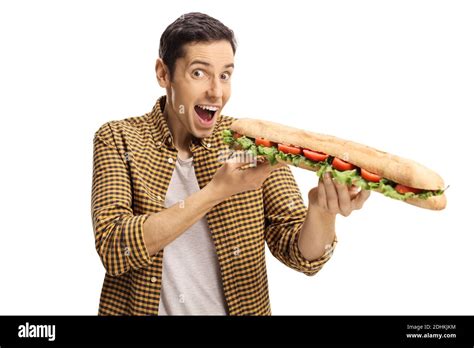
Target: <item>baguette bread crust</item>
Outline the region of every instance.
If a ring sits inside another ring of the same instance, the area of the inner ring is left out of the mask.
[[[445,208],[447,203],[446,195],[442,195],[429,197],[428,199],[413,198],[409,198],[401,202],[404,202],[416,206],[427,209],[434,210],[441,210]],[[319,168],[319,166],[313,167],[307,165],[303,162],[300,162],[298,167],[309,170],[313,171],[317,171]],[[295,166],[292,162],[288,160],[286,161],[282,159],[279,158],[275,159],[279,162]],[[375,191],[380,193],[380,190],[372,190]]]
[[[229,128],[237,133],[254,138],[258,137],[267,139],[273,142],[296,146],[322,152],[341,159],[388,179],[406,186],[427,190],[437,190],[445,188],[443,179],[436,172],[414,161],[391,154],[362,144],[328,135],[311,132],[269,121],[247,118],[243,118],[235,120]]]

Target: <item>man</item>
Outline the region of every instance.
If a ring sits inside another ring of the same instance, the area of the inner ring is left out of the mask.
[[[155,68],[159,85],[166,89],[166,95],[158,99],[151,112],[144,115],[106,123],[95,133],[92,209],[96,248],[106,270],[98,315],[161,315],[172,314],[271,315],[265,261],[265,241],[274,256],[289,267],[307,275],[315,275],[330,258],[336,245],[335,218],[338,213],[346,217],[355,209],[360,209],[369,195],[368,191],[355,192],[352,187],[337,184],[327,177],[308,193],[309,207],[305,207],[300,192],[288,165],[263,163],[245,170],[239,169],[250,160],[221,162],[218,156],[227,150],[220,133],[236,120],[221,113],[230,96],[236,46],[233,32],[216,19],[200,13],[190,13],[180,17],[165,30],[161,37],[159,55]]]

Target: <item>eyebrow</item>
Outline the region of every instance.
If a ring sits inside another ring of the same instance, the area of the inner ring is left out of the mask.
[[[190,64],[189,66],[196,65],[200,64],[206,66],[211,66],[211,64],[205,61],[199,60],[193,60]],[[234,68],[234,63],[231,63],[226,65],[225,64],[224,68]]]

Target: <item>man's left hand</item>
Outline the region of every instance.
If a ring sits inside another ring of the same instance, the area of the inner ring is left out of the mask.
[[[334,214],[332,215],[340,214],[346,217],[350,215],[353,210],[360,210],[370,195],[370,190],[359,190],[358,186],[342,184],[332,179],[330,173],[325,173],[320,177],[318,186],[310,190],[308,194],[309,206],[325,213]]]

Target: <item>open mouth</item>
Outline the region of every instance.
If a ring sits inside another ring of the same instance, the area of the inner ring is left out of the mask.
[[[194,108],[197,114],[202,121],[206,123],[210,123],[213,119],[215,115],[219,108],[215,106],[200,105],[196,105]]]

